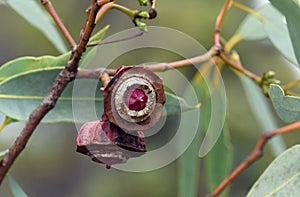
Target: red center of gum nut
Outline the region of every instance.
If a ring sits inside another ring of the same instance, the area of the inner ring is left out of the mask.
[[[137,89],[130,90],[126,98],[126,104],[130,110],[133,110],[138,111],[143,110],[146,106],[146,104],[148,100],[148,98],[144,91],[140,89],[136,88]]]

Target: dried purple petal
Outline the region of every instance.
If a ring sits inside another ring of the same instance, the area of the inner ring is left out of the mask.
[[[77,152],[90,156],[93,161],[106,164],[108,168],[114,164],[125,163],[129,158],[136,157],[140,156],[146,152],[146,149],[144,140],[144,136],[141,132],[137,132],[136,135],[131,135],[126,133],[118,127],[113,124],[109,122],[105,115],[101,120],[89,122],[85,123],[81,128],[78,133],[77,140]]]

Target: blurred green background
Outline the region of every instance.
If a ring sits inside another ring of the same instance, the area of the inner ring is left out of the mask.
[[[11,169],[10,173],[23,188],[29,196],[105,196],[123,197],[127,196],[160,197],[176,196],[178,184],[177,163],[175,162],[161,169],[144,173],[131,173],[112,169],[107,171],[104,166],[92,162],[86,157],[75,152],[76,146],[75,140],[77,132],[74,124],[44,124],[40,125],[24,151]],[[213,34],[216,17],[224,2],[223,0],[195,0],[179,1],[165,0],[157,2],[158,16],[155,20],[147,22],[147,24],[173,28],[189,35],[196,39],[205,47],[209,49],[213,43]],[[233,166],[237,165],[244,160],[251,151],[262,132],[249,107],[239,80],[230,70],[225,68],[223,72],[223,78],[225,82],[228,104],[227,119],[233,146],[234,154]],[[0,21],[1,27],[0,46],[0,65],[12,59],[22,56],[58,55],[59,54],[53,46],[46,38],[12,10],[4,6],[0,6]],[[282,59],[279,53],[268,40],[252,42],[248,41],[238,44],[236,48],[240,55],[244,66],[259,75],[271,69],[277,73],[277,77],[284,83],[299,77],[295,71],[286,61]],[[52,2],[65,24],[77,41],[85,16],[85,11],[90,1],[69,0],[63,1],[53,0]],[[272,161],[273,157],[267,146],[264,158],[252,166],[236,180],[232,184],[229,196],[244,196],[249,189],[268,164]],[[132,27],[132,22],[121,13],[112,10],[105,17],[97,29],[99,29],[107,24],[111,25],[107,36]],[[229,39],[245,16],[244,12],[233,8],[226,17],[222,32],[225,39]],[[8,148],[22,129],[23,123],[10,124],[0,135],[0,150]],[[167,61],[174,56],[154,56],[148,52],[140,56],[136,63],[153,61]],[[284,135],[284,139],[288,147],[299,142],[300,133],[293,133]],[[204,196],[208,193],[205,178],[205,172],[201,171],[198,196]],[[134,54],[127,54],[114,63],[134,64]],[[0,188],[0,196],[12,196],[6,180]],[[239,1],[254,8],[263,3],[260,1]],[[133,8],[137,8],[137,1],[120,1],[120,4],[127,5]],[[284,124],[278,120],[279,126]],[[185,73],[190,76],[194,73]]]

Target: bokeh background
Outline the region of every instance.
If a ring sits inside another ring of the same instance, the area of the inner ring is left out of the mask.
[[[160,197],[176,196],[178,184],[177,168],[178,164],[175,162],[161,169],[144,173],[130,173],[113,169],[108,170],[103,166],[92,162],[86,157],[75,152],[76,147],[75,140],[77,133],[75,126],[70,123],[62,123],[58,124],[41,124],[32,137],[29,144],[17,160],[12,168],[10,173],[23,188],[29,196],[43,197],[52,196],[104,196],[123,197],[127,196]],[[195,0],[179,1],[165,0],[157,2],[158,18],[152,21],[147,22],[147,24],[174,28],[187,34],[199,41],[203,46],[209,49],[213,43],[214,26],[217,15],[223,4],[224,0]],[[222,73],[226,88],[228,105],[227,118],[234,154],[233,167],[243,161],[252,150],[261,134],[261,129],[251,111],[239,80],[229,69],[225,68]],[[60,55],[46,38],[12,10],[2,5],[0,5],[0,65],[12,59],[22,56]],[[271,69],[275,71],[283,83],[289,82],[291,79],[299,77],[293,68],[282,59],[279,53],[267,39],[259,41],[249,41],[238,44],[236,48],[240,55],[244,66],[259,75]],[[85,10],[91,1],[67,0],[63,1],[53,0],[52,2],[65,24],[73,36],[77,41],[85,16]],[[264,158],[252,166],[236,180],[232,184],[229,196],[244,196],[251,186],[267,166],[274,158],[267,145]],[[114,64],[135,64],[143,62],[167,61],[177,58],[170,54],[166,54],[159,52],[145,51],[145,53],[139,52],[126,54],[114,61]],[[120,12],[112,11],[106,15],[97,29],[109,24],[111,25],[107,36],[132,27],[132,22]],[[222,32],[225,39],[230,38],[234,33],[246,14],[239,10],[233,8],[226,17]],[[16,123],[8,126],[0,134],[0,150],[8,149],[23,127],[23,123]],[[199,197],[205,196],[208,192],[205,177],[205,171],[201,170],[199,185]],[[291,133],[284,136],[284,140],[288,147],[299,142],[300,133]],[[12,196],[6,180],[0,188],[0,196],[8,197]],[[264,2],[263,1],[239,1],[253,8],[257,7]],[[120,1],[120,4],[127,5],[133,8],[138,8],[138,2],[132,1]],[[193,71],[186,69],[182,71],[188,76],[193,76]],[[279,126],[284,124],[278,120]]]

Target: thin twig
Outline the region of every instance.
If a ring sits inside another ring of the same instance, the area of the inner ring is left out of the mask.
[[[230,60],[224,53],[221,53],[220,56],[221,59],[225,62],[233,69],[242,73],[250,78],[254,81],[258,83],[261,81],[261,77],[260,77],[253,73],[243,67],[240,61],[241,60],[234,61]]]
[[[99,46],[103,45],[116,43],[129,40],[132,39],[142,36],[144,32],[141,31],[137,33],[124,38],[122,38],[114,40],[109,41],[105,41],[101,42],[103,41],[96,43],[88,44],[87,47],[92,47]]]
[[[270,132],[263,135],[261,137],[258,141],[253,151],[249,157],[242,163],[220,184],[211,195],[211,197],[215,197],[219,195],[230,183],[246,169],[252,164],[263,156],[263,150],[266,144],[272,137],[293,131],[300,128],[300,121],[293,123]]]
[[[293,81],[283,86],[282,87],[283,90],[286,91],[287,91],[292,88],[300,84],[300,79]]]
[[[70,58],[65,68],[60,72],[56,78],[48,95],[44,99],[42,103],[32,112],[29,118],[20,134],[13,144],[4,158],[0,163],[0,184],[1,184],[5,176],[16,159],[25,147],[35,129],[48,112],[53,109],[55,105],[61,94],[69,82],[75,79],[77,72],[78,64],[83,53],[86,49],[87,41],[90,37],[94,29],[95,25],[95,19],[99,9],[101,7],[97,5],[96,0],[93,0],[90,9],[85,30],[82,37],[79,42],[77,47],[74,47]]]
[[[216,20],[215,30],[214,37],[214,45],[218,47],[221,47],[220,40],[220,34],[222,25],[226,14],[228,10],[232,4],[233,1],[231,0],[226,0],[226,1],[223,6]]]
[[[76,44],[74,40],[71,35],[67,29],[64,25],[60,18],[53,7],[51,2],[48,0],[41,0],[42,5],[44,5],[44,6],[48,12],[52,17],[55,22],[70,45],[72,49]]]
[[[135,66],[141,66],[155,72],[162,72],[166,71],[170,69],[181,68],[187,66],[194,65],[192,64],[202,63],[208,61],[218,53],[216,48],[212,47],[209,51],[204,54],[188,59],[171,62],[159,63],[156,64],[138,65]],[[101,67],[103,68],[91,69],[82,69],[78,70],[77,77],[78,78],[88,78],[99,79],[99,76],[105,71],[108,75],[112,75],[111,76],[115,74],[117,69],[109,69],[105,68]]]

